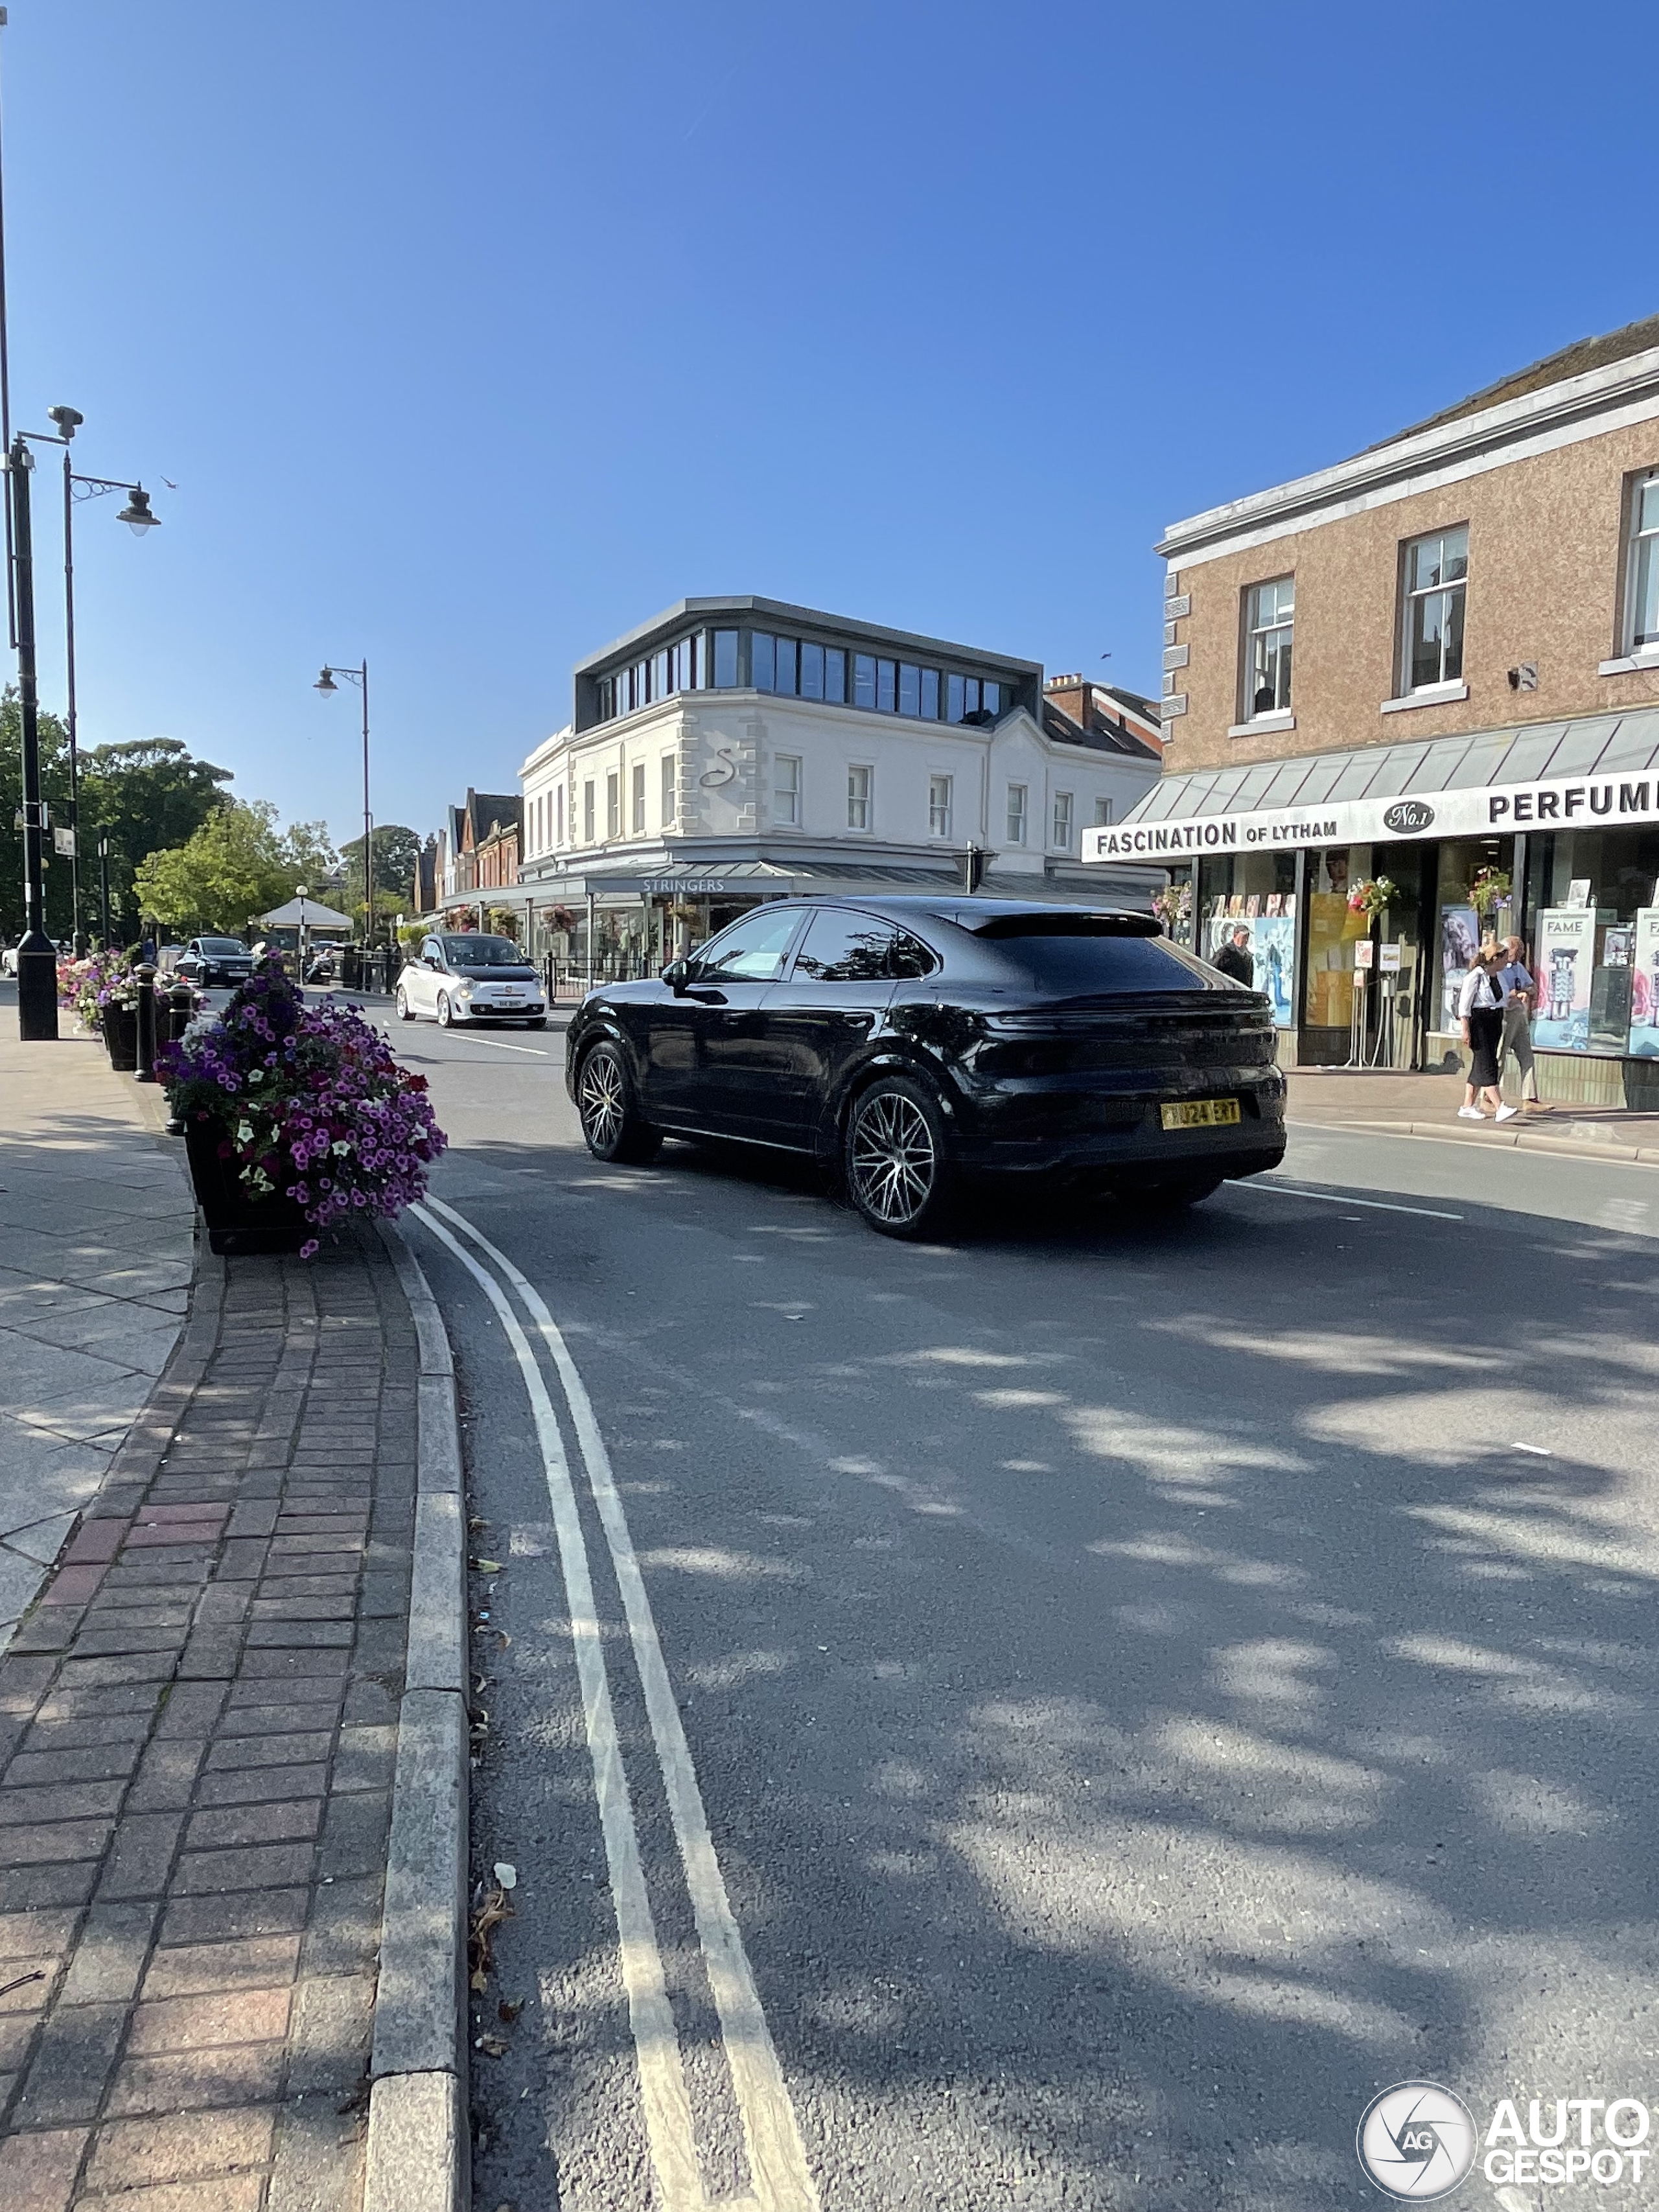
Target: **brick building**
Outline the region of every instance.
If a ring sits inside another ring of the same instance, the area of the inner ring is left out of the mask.
[[[1527,939],[1553,981],[1539,1021],[1547,1091],[1566,1098],[1644,1097],[1659,1060],[1659,316],[1561,351],[1343,463],[1180,521],[1166,533],[1164,778],[1123,825],[1090,836],[1091,855],[1159,860],[1190,892],[1187,927],[1207,952],[1224,924],[1244,923],[1271,953],[1287,1060],[1439,1065],[1455,1048],[1447,992],[1471,933],[1512,930]],[[1379,880],[1394,887],[1385,914],[1357,911],[1353,896]]]

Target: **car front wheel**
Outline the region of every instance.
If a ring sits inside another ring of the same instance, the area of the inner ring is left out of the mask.
[[[956,1193],[946,1128],[937,1103],[921,1085],[904,1077],[883,1077],[857,1097],[848,1120],[842,1154],[848,1193],[865,1220],[878,1232],[902,1239],[938,1234],[951,1209]]]
[[[605,1042],[592,1048],[582,1061],[577,1079],[576,1101],[584,1138],[592,1156],[606,1163],[643,1164],[653,1158],[661,1146],[661,1134],[643,1121],[635,1102],[632,1085],[619,1054],[613,1045]]]
[[[455,1019],[450,998],[447,993],[439,994],[436,1010],[438,1024],[442,1028],[448,1029],[454,1025]]]

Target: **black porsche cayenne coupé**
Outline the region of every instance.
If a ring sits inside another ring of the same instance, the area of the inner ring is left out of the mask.
[[[874,1229],[899,1237],[932,1234],[973,1175],[1070,1176],[1144,1206],[1182,1206],[1208,1195],[1224,1181],[1275,1167],[1285,1152],[1284,1095],[1267,1001],[1164,939],[1146,915],[961,896],[781,901],[752,911],[655,980],[598,988],[583,1000],[568,1030],[567,1079],[590,1151],[602,1161],[643,1163],[667,1136],[722,1138],[816,1155],[842,1171],[850,1199]]]

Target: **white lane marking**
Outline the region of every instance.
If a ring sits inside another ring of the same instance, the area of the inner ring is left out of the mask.
[[[557,1370],[614,1565],[744,2134],[753,2193],[760,2212],[819,2212],[793,2110],[719,1865],[696,1776],[620,1497],[591,1401],[558,1327],[535,1285],[461,1213],[439,1200],[427,1202],[473,1240],[512,1284],[539,1329]]]
[[[1524,1453],[1542,1456],[1553,1456],[1553,1451],[1549,1449],[1522,1442],[1512,1443],[1510,1449]]]
[[[1384,1201],[1371,1200],[1350,1194],[1336,1194],[1304,1189],[1279,1181],[1276,1176],[1267,1176],[1230,1184],[1229,1188],[1235,1190],[1272,1189],[1282,1194],[1343,1205],[1356,1205],[1375,1210],[1384,1210],[1460,1222],[1466,1218],[1461,1213]]]
[[[472,1033],[453,1030],[447,1033],[453,1036],[464,1035],[470,1042],[490,1045],[497,1048],[511,1050],[536,1056],[551,1056],[546,1048],[518,1046],[500,1039],[479,1036]]]
[[[562,1433],[538,1364],[515,1314],[495,1279],[423,1206],[411,1211],[479,1282],[501,1321],[526,1386],[544,1462],[564,1578],[616,1920],[651,2159],[664,2212],[703,2212],[706,2204],[681,2057],[647,1888],[611,1698],[586,1550]]]

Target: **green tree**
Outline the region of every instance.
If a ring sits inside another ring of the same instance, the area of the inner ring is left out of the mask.
[[[423,846],[418,835],[405,826],[377,824],[373,832],[373,878],[375,891],[396,894],[399,904],[392,911],[406,910],[411,896],[415,867]],[[343,844],[339,851],[347,885],[355,889],[357,911],[362,907],[362,836]]]
[[[268,803],[226,801],[179,847],[151,853],[136,870],[135,891],[143,912],[182,934],[205,929],[228,934],[240,934],[264,912],[287,902],[301,882],[311,883],[319,850],[329,849],[317,823],[300,824],[285,835],[279,827],[276,810]]]
[[[136,868],[152,852],[182,847],[214,813],[232,803],[224,787],[233,773],[193,757],[183,742],[159,738],[96,746],[81,757],[81,836],[83,916],[94,927],[98,907],[98,842],[100,833],[109,837],[112,937],[131,940],[137,935],[139,917],[132,894]],[[4,744],[4,712],[0,709],[0,750]],[[68,874],[61,863],[57,873]]]
[[[15,687],[0,695],[0,836],[6,858],[0,865],[0,938],[9,943],[21,935],[24,924],[22,835],[15,825],[21,806],[21,728],[20,703]],[[67,735],[58,716],[42,710],[38,720],[42,791],[54,827],[69,823],[69,776]],[[46,928],[54,939],[69,935],[71,927],[71,878],[69,861],[54,855],[50,835],[46,841]]]

